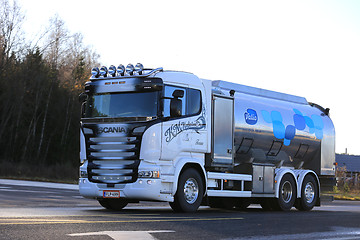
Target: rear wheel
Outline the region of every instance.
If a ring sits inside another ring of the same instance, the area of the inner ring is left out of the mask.
[[[178,183],[177,191],[174,197],[174,202],[171,202],[170,205],[174,211],[179,212],[195,212],[199,207],[201,203],[204,194],[203,183],[202,179],[199,173],[194,168],[189,168],[184,171],[180,176]]]
[[[279,198],[275,199],[274,208],[276,210],[289,211],[294,205],[296,198],[296,186],[294,178],[289,174],[285,174],[281,180],[279,188]]]
[[[301,197],[298,201],[296,205],[296,209],[303,211],[308,211],[312,209],[315,205],[319,195],[318,187],[317,182],[314,176],[312,175],[307,175],[304,179],[301,190]]]
[[[128,203],[129,202],[125,199],[119,198],[121,199],[100,199],[97,201],[101,204],[100,205],[107,209],[112,210],[119,211],[123,209]]]

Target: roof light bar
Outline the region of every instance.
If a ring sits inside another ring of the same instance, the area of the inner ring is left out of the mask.
[[[100,68],[96,67],[92,68],[91,73],[92,74],[91,79],[104,78],[117,78],[115,77],[121,78],[142,77],[147,77],[157,72],[162,71],[163,71],[163,68],[149,69],[144,69],[143,65],[141,63],[137,63],[135,68],[133,64],[128,64],[125,69],[125,67],[121,64],[117,67],[113,65],[111,65],[108,69],[105,65]]]

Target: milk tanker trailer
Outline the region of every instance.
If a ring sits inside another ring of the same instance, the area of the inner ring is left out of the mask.
[[[96,68],[92,69],[92,76],[85,86],[85,92],[81,94],[82,112],[80,138],[81,142],[80,157],[81,162],[79,185],[80,192],[84,197],[97,199],[104,208],[120,210],[128,204],[144,200],[169,202],[174,211],[195,212],[201,204],[223,208],[245,208],[252,203],[259,203],[264,209],[281,210],[290,210],[293,206],[300,210],[309,210],[320,205],[320,188],[331,188],[334,183],[335,139],[334,127],[329,115],[329,110],[309,102],[304,98],[223,81],[214,81],[201,79],[191,73],[172,71],[165,71],[161,68],[153,69],[144,69],[140,63],[135,66],[129,64],[125,69],[124,65]]]

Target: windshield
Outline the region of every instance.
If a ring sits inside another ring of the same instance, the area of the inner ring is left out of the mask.
[[[113,93],[97,94],[90,96],[86,105],[85,118],[112,118],[135,117],[156,117],[158,108],[158,92],[133,92],[131,93]]]

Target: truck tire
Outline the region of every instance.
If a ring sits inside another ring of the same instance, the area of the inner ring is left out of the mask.
[[[296,207],[298,210],[303,211],[309,211],[314,207],[319,196],[319,191],[317,182],[314,176],[309,174],[310,175],[306,175],[302,184],[301,193],[301,198],[297,200]]]
[[[174,202],[170,202],[170,207],[176,212],[195,212],[199,207],[202,201],[204,193],[203,185],[203,181],[198,171],[192,168],[187,169],[180,175],[178,183],[177,191],[174,197]]]
[[[109,210],[113,210],[118,211],[122,210],[128,203],[129,202],[125,199],[121,199],[121,198],[119,199],[100,199],[97,201],[101,204],[100,205]]]
[[[279,190],[279,198],[276,198],[274,203],[273,210],[289,211],[294,205],[296,198],[296,186],[294,178],[289,174],[285,174],[282,178],[280,183]]]

